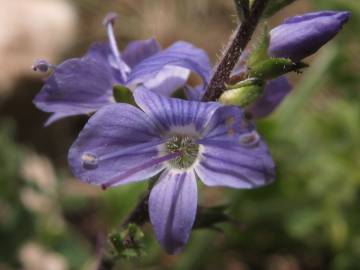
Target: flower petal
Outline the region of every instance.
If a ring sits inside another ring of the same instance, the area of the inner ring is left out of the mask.
[[[82,181],[97,185],[111,186],[106,184],[115,179],[119,179],[114,185],[123,184],[146,179],[156,174],[164,168],[163,162],[159,162],[161,157],[159,151],[159,145],[163,143],[163,139],[156,135],[158,133],[152,121],[145,113],[133,106],[125,104],[113,104],[105,107],[98,111],[88,122],[70,149],[68,158],[70,166],[74,175]]]
[[[85,58],[89,58],[103,63],[103,65],[107,66],[113,77],[113,83],[120,84],[125,84],[125,82],[122,76],[122,72],[124,73],[128,73],[129,69],[127,65],[122,59],[116,60],[114,55],[108,43],[94,43],[90,48],[84,57]],[[122,71],[119,70],[119,65],[122,69]]]
[[[201,101],[202,98],[204,94],[206,89],[205,89],[203,84],[201,84],[194,87],[192,87],[188,85],[185,88],[185,94],[187,99],[190,100],[197,101]]]
[[[161,50],[160,46],[156,40],[154,39],[149,39],[147,40],[141,40],[130,42],[127,47],[126,47],[122,53],[122,58],[127,64],[130,68],[132,68],[139,63],[145,59],[157,53]]]
[[[108,64],[109,57],[110,57],[112,53],[110,47],[108,43],[103,42],[103,43],[96,42],[92,44],[83,58],[90,58],[96,61],[103,62],[107,64]]]
[[[129,78],[128,84],[137,84],[145,82],[150,79],[167,65],[182,67],[190,70],[196,73],[201,76],[204,82],[207,83],[209,79],[211,71],[211,66],[207,54],[202,50],[196,47],[189,43],[182,41],[178,41],[166,49],[148,58],[141,62],[133,68]]]
[[[226,106],[218,109],[214,114],[207,127],[204,138],[198,141],[202,147],[201,153],[198,162],[195,166],[195,171],[204,184],[211,186],[223,186],[235,188],[252,188],[264,185],[273,181],[274,175],[274,164],[266,145],[262,141],[252,125],[245,122],[242,118],[242,114],[239,108],[232,106]]]
[[[33,102],[38,108],[46,112],[51,112],[60,115],[58,119],[63,115],[70,115],[87,114],[95,111],[105,105],[111,103],[112,91],[112,77],[107,66],[99,62],[89,58],[71,59],[60,64],[50,76],[41,90],[35,98]]]
[[[195,175],[192,171],[188,172],[178,172],[164,171],[160,178],[151,191],[149,202],[149,211],[150,219],[154,229],[157,238],[160,243],[168,253],[173,254],[179,252],[183,246],[187,243],[191,230],[195,220],[197,205],[197,187]]]
[[[195,170],[197,174],[204,184],[211,186],[222,186],[234,188],[253,188],[262,186],[271,183],[274,179],[275,166],[266,146],[262,141],[258,141],[255,146],[249,147],[238,145],[231,146],[227,143],[218,141],[215,143],[204,145],[199,163],[196,165]]]
[[[210,120],[207,124],[205,129],[203,133],[204,140],[223,140],[227,141],[231,144],[238,139],[241,134],[248,132],[248,126],[243,117],[243,112],[239,107],[235,106],[226,106],[222,105],[224,106],[220,106],[212,116]]]
[[[168,130],[172,127],[178,127],[191,126],[195,132],[196,131],[200,132],[206,125],[212,115],[220,105],[214,102],[209,102],[205,103],[203,102],[189,101],[180,99],[164,97],[146,89],[137,89],[134,93],[135,100],[139,107],[155,121],[161,129]]]
[[[156,74],[154,78],[147,81],[141,86],[145,88],[154,91],[158,94],[166,96],[172,96],[173,92],[185,85],[187,81],[190,74],[189,70],[181,67],[171,66],[165,66],[160,72]]]
[[[251,106],[248,110],[255,118],[262,118],[267,116],[275,110],[286,96],[289,94],[292,89],[292,87],[288,80],[286,76],[282,76],[268,82],[264,90],[262,97]]]

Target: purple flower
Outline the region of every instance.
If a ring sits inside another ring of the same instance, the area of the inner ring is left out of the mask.
[[[240,109],[234,106],[223,106],[218,103],[189,101],[161,96],[152,91],[137,89],[134,93],[135,100],[140,109],[131,105],[121,103],[106,106],[92,116],[69,151],[69,163],[74,175],[84,182],[101,186],[105,188],[145,180],[160,173],[160,177],[151,191],[149,199],[149,215],[157,238],[168,253],[176,253],[186,244],[195,219],[197,204],[197,188],[196,179],[199,178],[205,185],[238,188],[254,188],[270,183],[274,177],[274,164],[266,146],[252,127],[243,120],[243,115]]]
[[[162,51],[158,43],[153,39],[131,42],[121,54],[117,46],[113,30],[113,25],[115,18],[115,14],[110,14],[104,19],[109,39],[108,43],[94,43],[86,54],[80,58],[70,59],[57,66],[47,65],[46,61],[37,61],[32,69],[46,72],[49,68],[53,70],[39,94],[35,97],[34,102],[37,107],[43,111],[53,113],[46,123],[47,125],[63,117],[74,115],[91,113],[108,104],[115,102],[112,93],[113,86],[120,84],[133,90],[137,87],[144,87],[151,90],[155,89],[159,94],[168,95],[186,83],[191,70],[201,76],[206,87],[211,69],[207,54],[202,50],[184,41],[179,41]]]
[[[343,24],[347,22],[350,16],[349,12],[341,11],[343,12],[329,11],[321,11],[319,12],[309,13],[299,16],[292,17],[284,21],[284,23],[271,30],[270,35],[270,40],[269,55],[277,57],[285,57],[290,58],[294,61],[299,61],[308,56],[313,54],[336,35],[342,28]]]
[[[252,117],[257,118],[262,118],[266,117],[274,111],[279,105],[282,101],[289,93],[292,89],[292,87],[285,75],[277,78],[267,82],[262,97],[259,99],[246,110],[251,113]]]

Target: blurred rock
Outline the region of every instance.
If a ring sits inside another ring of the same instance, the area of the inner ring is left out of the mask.
[[[69,269],[65,258],[58,254],[49,251],[44,249],[43,247],[36,243],[26,243],[20,250],[19,254],[19,258],[22,264],[24,270],[64,270]]]
[[[46,158],[30,152],[25,158],[22,164],[21,173],[24,178],[29,184],[22,188],[19,193],[21,201],[26,208],[35,213],[46,216],[46,226],[50,228],[53,231],[60,232],[64,230],[64,221],[62,217],[61,211],[57,202],[58,194],[59,189],[56,180],[55,172],[50,160]]]
[[[45,193],[53,195],[56,189],[56,178],[53,166],[48,158],[38,155],[34,153],[29,153],[25,158],[23,163],[21,172],[23,176],[27,181],[32,182],[38,186],[39,190],[41,190]]]
[[[15,84],[15,80],[21,76],[33,73],[31,66],[35,59],[46,59],[50,62],[54,62],[58,55],[71,45],[75,37],[77,21],[77,16],[74,7],[68,2],[64,0],[18,0],[14,1],[0,0],[0,22],[1,26],[0,31],[0,57],[2,64],[2,71],[0,74],[0,96],[4,95]]]

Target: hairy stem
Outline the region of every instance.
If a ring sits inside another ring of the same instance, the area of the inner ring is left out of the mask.
[[[125,219],[123,223],[121,224],[121,228],[126,228],[130,223],[134,223],[140,226],[147,222],[149,218],[148,215],[148,202],[150,193],[149,189],[143,196],[136,206]]]
[[[236,8],[238,16],[241,21],[249,16],[250,12],[250,1],[248,0],[234,0],[234,1]]]
[[[255,0],[251,8],[250,13],[243,21],[241,25],[238,28],[234,37],[230,42],[230,44],[223,57],[218,65],[216,70],[213,76],[210,81],[208,88],[203,97],[203,101],[216,101],[224,91],[225,85],[228,81],[231,73],[233,69],[237,63],[243,51],[247,45],[251,38],[258,24],[264,10],[265,10],[268,0]]]

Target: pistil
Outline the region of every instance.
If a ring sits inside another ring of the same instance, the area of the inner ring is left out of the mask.
[[[116,40],[113,27],[115,21],[117,17],[117,13],[110,13],[105,17],[104,21],[104,25],[106,26],[108,38],[109,40],[110,48],[114,57],[115,61],[120,73],[123,80],[126,81],[127,79],[127,75],[130,71],[129,67],[126,63],[121,60],[121,56]]]

